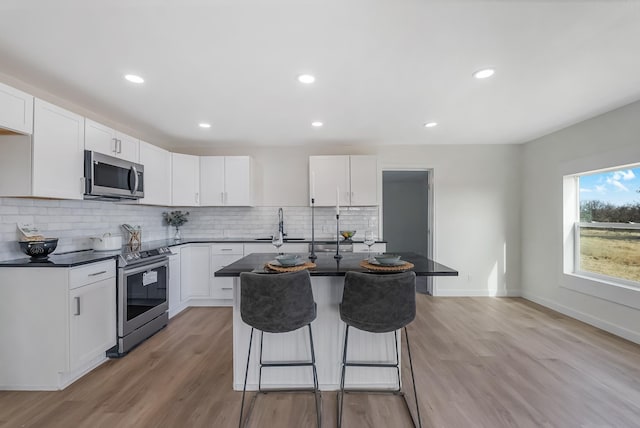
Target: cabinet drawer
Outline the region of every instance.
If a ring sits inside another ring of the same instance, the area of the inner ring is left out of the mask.
[[[74,289],[79,287],[106,279],[115,277],[116,273],[115,260],[106,260],[108,261],[99,262],[81,266],[81,267],[70,269],[69,274],[69,289]]]
[[[231,243],[227,244],[211,244],[211,251],[212,255],[227,255],[231,254],[238,255],[243,255],[243,247],[244,247],[242,243]]]
[[[233,292],[234,278],[216,278],[213,283],[211,291],[211,297],[218,299],[233,299]]]

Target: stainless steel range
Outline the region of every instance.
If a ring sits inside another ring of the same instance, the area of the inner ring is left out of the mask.
[[[118,336],[117,345],[106,353],[108,357],[120,357],[168,324],[168,299],[169,263],[168,255],[172,254],[168,247],[133,250],[125,246],[118,259],[117,316],[117,332]]]

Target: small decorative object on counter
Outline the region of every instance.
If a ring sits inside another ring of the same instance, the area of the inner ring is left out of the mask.
[[[129,233],[129,237],[127,245],[129,246],[131,250],[138,250],[141,246],[142,238],[141,236],[142,232],[140,224],[135,226],[127,224],[122,224],[122,228]]]
[[[174,226],[176,228],[174,238],[177,242],[181,239],[180,230],[178,229],[188,221],[187,217],[190,213],[185,211],[185,212],[178,210],[174,211],[166,212],[162,213],[166,223],[171,226]]]
[[[354,230],[341,230],[340,233],[343,238],[344,238],[345,242],[351,242],[351,238],[355,235],[356,231]]]

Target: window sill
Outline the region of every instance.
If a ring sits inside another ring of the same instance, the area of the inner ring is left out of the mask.
[[[640,309],[640,288],[625,285],[576,273],[563,273],[560,285],[565,288],[602,299],[626,306],[636,309]]]

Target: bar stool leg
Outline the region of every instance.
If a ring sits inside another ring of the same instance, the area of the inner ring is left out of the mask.
[[[347,323],[345,331],[345,337],[343,350],[342,365],[341,378],[340,385],[340,389],[338,393],[338,416],[337,427],[341,428],[342,424],[343,405],[344,399],[344,390],[345,376],[346,366],[347,348],[348,338],[349,326]]]
[[[249,345],[245,375],[243,389],[242,401],[241,406],[241,410],[239,422],[239,428],[242,428],[243,416],[243,411],[245,399],[247,381],[248,375],[248,371],[250,359],[254,329],[253,327],[251,330]]]
[[[314,345],[312,333],[311,324],[308,324],[311,354],[313,374],[315,400],[317,416],[317,424],[318,428],[320,428],[322,423],[322,415],[321,400],[321,396],[319,392],[319,384],[318,380],[316,363]]]
[[[418,423],[418,428],[422,428],[420,411],[419,408],[419,404],[417,395],[417,391],[415,382],[415,378],[410,348],[410,344],[406,325],[404,328],[406,341],[407,343],[407,348],[412,379],[413,388],[414,392],[414,396],[416,404],[416,408]],[[416,425],[412,415],[409,410],[414,426]],[[406,399],[405,402],[406,404]]]

